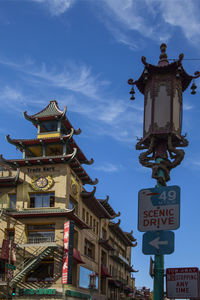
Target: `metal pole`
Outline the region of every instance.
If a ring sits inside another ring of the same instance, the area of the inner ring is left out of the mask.
[[[164,255],[155,255],[154,258],[154,289],[153,300],[163,300],[164,296]]]
[[[164,255],[155,255],[154,258],[154,285],[153,289],[154,291],[153,296],[153,300],[163,300],[164,298]],[[158,175],[164,177],[166,177],[165,176],[164,172],[160,169],[159,168]],[[156,161],[156,163],[160,163],[163,159],[161,158],[157,158]],[[156,187],[157,187],[161,186],[161,184],[157,183]]]

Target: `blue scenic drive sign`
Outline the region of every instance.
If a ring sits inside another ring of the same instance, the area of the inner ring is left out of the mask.
[[[174,233],[171,231],[149,231],[143,234],[143,240],[142,251],[143,253],[148,255],[151,254],[155,254],[159,255],[170,254],[174,252]]]
[[[162,186],[160,187],[143,189],[139,191],[138,198],[138,230],[144,232],[151,231],[170,230],[174,230],[180,227],[180,186]]]

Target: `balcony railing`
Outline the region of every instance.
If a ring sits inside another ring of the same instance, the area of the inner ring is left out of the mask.
[[[33,244],[44,243],[55,242],[55,238],[52,236],[40,237],[34,236],[36,237],[28,237],[28,242],[29,244]]]
[[[115,258],[121,262],[126,264],[129,265],[129,261],[118,252],[120,251],[114,250],[112,251],[111,251],[110,255],[114,258]]]

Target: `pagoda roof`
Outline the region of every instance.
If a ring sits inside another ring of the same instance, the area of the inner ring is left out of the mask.
[[[58,137],[48,137],[36,139],[11,139],[9,134],[6,137],[7,141],[11,144],[14,145],[19,148],[20,151],[22,152],[25,147],[28,146],[38,145],[38,146],[42,144],[52,144],[63,143],[68,141],[69,145],[73,152],[73,149],[77,149],[77,158],[80,162],[82,164],[87,164],[89,165],[93,163],[94,161],[92,157],[90,160],[88,160],[79,147],[72,137],[75,129],[71,128],[71,132],[67,135],[65,135]]]
[[[99,238],[99,244],[105,249],[109,251],[109,250],[113,251],[114,249],[109,243],[109,239],[105,240],[101,238],[100,240]]]
[[[64,106],[64,110],[62,111],[59,109],[58,104],[56,100],[51,100],[50,102],[44,109],[37,113],[31,116],[26,114],[28,113],[24,112],[25,117],[26,117],[30,120],[36,120],[36,121],[40,119],[47,118],[59,119],[64,117],[66,113],[66,106]]]
[[[92,180],[81,165],[79,161],[75,157],[77,149],[74,149],[73,153],[66,155],[58,156],[38,157],[34,157],[22,159],[10,159],[8,160],[4,159],[1,155],[1,160],[5,161],[4,162],[9,164],[14,169],[26,166],[33,166],[37,165],[37,166],[45,164],[60,163],[68,163],[69,165],[78,177],[82,182],[84,184],[89,184],[94,185],[98,183],[98,181],[96,178],[93,182]]]
[[[106,218],[111,219],[112,217],[108,212],[94,196],[96,189],[96,187],[95,186],[92,192],[90,192],[82,191],[81,194],[83,202],[85,203],[87,207],[91,209],[97,217],[102,218]]]
[[[76,225],[81,229],[89,229],[91,228],[74,213],[74,209],[70,210],[71,209],[61,209],[53,208],[49,208],[47,209],[26,209],[21,211],[9,212],[7,213],[12,217],[17,219],[28,218],[37,218],[44,217],[46,218],[51,217],[49,218],[58,217],[66,217],[70,220],[74,221],[75,225]]]
[[[137,241],[134,245],[129,237],[126,232],[123,231],[120,227],[120,225],[119,227],[121,221],[120,220],[116,223],[110,221],[109,224],[110,229],[120,238],[122,239],[124,243],[128,246],[134,247],[137,246]]]
[[[96,188],[95,186],[93,190],[94,191],[88,192],[85,190],[82,191],[81,194],[83,201],[99,218],[104,218],[113,219],[118,216],[121,215],[119,214],[121,213],[117,214],[116,213],[108,203],[108,196],[106,200],[97,199],[95,196]]]
[[[116,213],[108,202],[109,198],[108,194],[106,198],[107,199],[98,199],[98,200],[104,207],[109,213],[109,214],[113,216],[112,218],[115,218],[120,216],[121,214],[120,212]]]
[[[178,59],[170,64],[167,58],[166,49],[167,48],[166,44],[162,44],[160,47],[161,51],[160,59],[158,63],[158,65],[153,65],[146,62],[146,57],[142,56],[141,60],[145,67],[143,72],[137,81],[133,81],[133,79],[129,79],[128,82],[131,85],[136,85],[139,91],[143,94],[145,93],[145,88],[147,80],[148,79],[152,76],[158,74],[172,74],[177,75],[181,82],[182,86],[182,91],[184,92],[188,87],[192,80],[192,79],[196,78],[200,76],[200,72],[196,72],[195,71],[194,76],[188,74],[184,69],[181,62],[183,60],[184,54],[180,54]]]
[[[136,240],[133,236],[133,230],[130,231],[132,232],[124,232],[128,237],[131,241],[135,242]]]
[[[10,176],[0,177],[0,188],[3,187],[12,187],[23,182],[23,180],[19,178],[19,175],[20,171],[18,168],[16,175],[14,176]]]
[[[66,106],[65,106],[63,111],[60,110],[58,106],[58,104],[56,100],[51,100],[49,104],[41,111],[40,112],[33,115],[28,115],[26,111],[24,112],[24,116],[27,120],[31,121],[37,128],[38,124],[42,121],[53,120],[62,120],[62,125],[67,129],[65,130],[70,131],[73,127],[66,116]],[[78,130],[74,130],[74,134],[80,134],[81,130],[79,128]]]
[[[131,266],[125,265],[125,268],[130,272],[139,272],[139,270],[135,270],[133,267],[133,264],[132,266],[130,265]]]

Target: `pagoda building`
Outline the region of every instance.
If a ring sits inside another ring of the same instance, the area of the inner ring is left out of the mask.
[[[81,134],[81,129],[75,130],[66,116],[66,109],[60,110],[56,101],[52,100],[42,111],[33,115],[24,114],[25,119],[31,122],[37,128],[37,139],[14,139],[7,135],[7,141],[19,149],[22,153],[22,159],[5,159],[1,154],[0,159],[0,222],[1,226],[0,235],[1,254],[0,259],[0,298],[9,297],[12,293],[19,299],[83,299],[90,299],[91,287],[90,278],[95,278],[95,285],[93,285],[93,292],[95,299],[104,300],[108,299],[118,300],[122,297],[130,296],[134,291],[131,274],[135,271],[131,264],[131,249],[137,245],[132,233],[124,232],[114,219],[120,216],[110,205],[108,196],[104,199],[99,199],[95,196],[96,186],[90,191],[86,190],[85,185],[97,185],[99,180],[90,178],[83,166],[85,164],[89,165],[93,163],[93,159],[88,160],[75,141],[73,136]]]
[[[82,166],[82,164],[93,164],[93,158],[89,162],[74,140],[73,136],[81,133],[80,129],[76,130],[73,128],[66,116],[66,108],[62,111],[59,109],[56,101],[50,101],[50,104],[42,111],[34,115],[30,116],[24,111],[24,116],[27,120],[32,122],[37,129],[37,139],[11,139],[9,135],[6,136],[8,142],[16,146],[23,154],[23,158],[19,160],[9,160],[8,164],[14,167],[31,166],[67,162],[75,173],[81,180],[85,184],[97,184],[98,180],[92,181]]]

